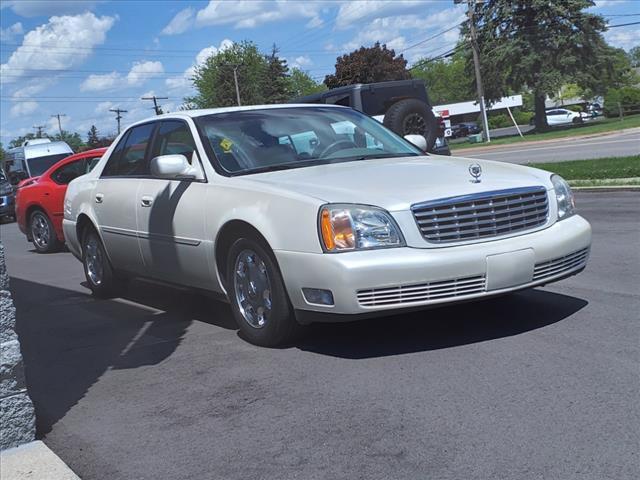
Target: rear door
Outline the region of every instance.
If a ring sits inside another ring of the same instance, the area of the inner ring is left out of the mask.
[[[117,269],[137,273],[143,273],[143,266],[138,241],[136,212],[138,186],[142,178],[150,175],[147,153],[157,121],[132,127],[116,146],[103,170],[94,190],[92,200],[106,250],[113,265]]]
[[[205,240],[205,198],[207,185],[205,181],[191,180],[173,180],[148,177],[140,181],[136,205],[138,218],[139,242],[145,268],[152,276],[170,282],[202,287],[210,286],[210,273],[207,256],[207,248],[211,246],[211,242]],[[199,162],[193,135],[189,126],[184,120],[166,120],[161,122],[156,135],[150,158],[162,155],[175,154],[182,154],[191,162]]]

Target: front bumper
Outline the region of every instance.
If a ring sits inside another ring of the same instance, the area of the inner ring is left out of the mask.
[[[321,254],[280,251],[275,252],[294,309],[300,312],[299,319],[305,317],[304,313],[314,313],[313,317],[332,316],[348,319],[394,311],[478,299],[553,282],[579,272],[586,265],[591,241],[591,228],[588,222],[577,214],[545,229],[514,237],[460,246],[424,249],[411,247],[332,254]],[[332,290],[335,305],[329,306],[308,303],[302,293],[303,288]]]
[[[0,196],[0,217],[9,216],[15,216],[15,195],[11,194],[12,195],[6,195]]]

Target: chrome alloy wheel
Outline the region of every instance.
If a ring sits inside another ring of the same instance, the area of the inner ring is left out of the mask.
[[[235,300],[243,317],[248,324],[255,328],[262,328],[268,322],[272,307],[271,286],[266,264],[254,250],[245,249],[240,252],[236,258],[234,270],[234,284]]]
[[[33,215],[31,226],[31,234],[34,242],[38,248],[45,250],[48,248],[50,242],[51,236],[51,232],[49,227],[49,223],[46,217],[42,213],[38,212]]]
[[[99,286],[102,282],[104,271],[104,267],[103,263],[104,261],[102,253],[99,247],[98,240],[95,235],[89,235],[85,247],[85,265],[88,277],[94,285]]]

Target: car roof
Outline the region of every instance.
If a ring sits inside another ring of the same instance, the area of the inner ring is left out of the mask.
[[[340,108],[350,108],[341,105],[321,104],[311,104],[304,103],[300,104],[279,104],[257,105],[239,106],[216,108],[187,110],[158,115],[133,123],[127,127],[145,123],[156,120],[182,118],[195,118],[203,116],[227,113],[248,111],[257,110],[266,110],[288,108]]]
[[[69,163],[85,158],[89,158],[98,156],[102,156],[108,149],[108,147],[102,147],[73,154],[59,161],[53,165],[48,169],[41,175],[43,177],[48,176],[60,167]]]

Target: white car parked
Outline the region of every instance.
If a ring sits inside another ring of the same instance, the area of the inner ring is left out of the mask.
[[[589,115],[583,112],[575,112],[567,109],[558,108],[549,110],[546,111],[547,123],[551,126],[564,124],[575,123],[573,124],[581,123],[589,118]]]
[[[143,276],[221,294],[229,300],[237,323],[247,339],[259,345],[276,345],[288,341],[300,325],[316,321],[356,319],[405,309],[478,299],[553,282],[579,272],[586,266],[591,240],[590,224],[575,213],[572,192],[564,180],[545,171],[504,163],[427,155],[374,120],[350,108],[326,105],[277,105],[189,111],[163,115],[132,125],[119,136],[92,172],[70,183],[65,199],[64,232],[68,247],[83,262],[88,284],[96,296],[115,295],[128,276]]]

